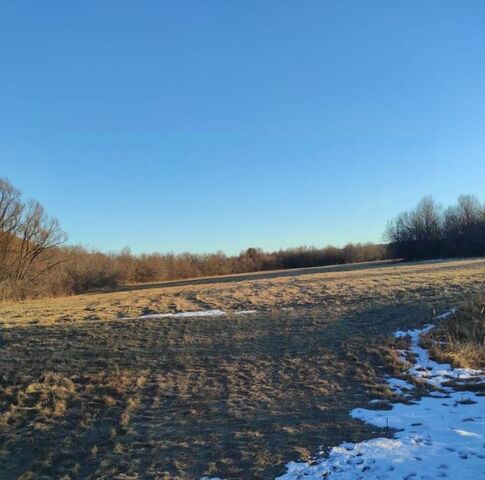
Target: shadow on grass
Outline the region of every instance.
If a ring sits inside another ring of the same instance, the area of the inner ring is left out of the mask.
[[[428,314],[425,304],[400,305],[373,305],[361,311],[336,309],[301,309],[288,312],[208,318],[125,320],[11,328],[4,331],[5,342],[0,360],[0,408],[2,427],[0,431],[0,478],[15,478],[30,471],[32,478],[118,478],[123,474],[145,479],[171,478],[192,479],[207,475],[238,479],[246,478],[269,479],[283,473],[285,462],[314,455],[320,445],[334,445],[344,441],[356,441],[386,433],[352,419],[348,413],[352,408],[365,405],[373,396],[383,393],[381,342],[397,328],[412,327]]]

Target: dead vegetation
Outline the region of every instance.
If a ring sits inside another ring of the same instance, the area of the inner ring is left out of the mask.
[[[269,479],[282,473],[285,461],[310,457],[320,446],[389,434],[350,418],[348,411],[375,398],[390,400],[395,397],[383,380],[384,374],[396,375],[404,370],[394,350],[404,346],[388,339],[397,328],[409,328],[456,304],[466,292],[483,290],[485,283],[485,260],[469,260],[300,276],[235,283],[203,285],[100,294],[2,305],[0,309],[0,478],[43,479],[192,479],[207,475],[231,479]],[[134,318],[144,313],[203,309],[220,308],[229,312],[228,316],[145,319]],[[256,314],[236,315],[241,309],[256,309]]]
[[[67,297],[0,303],[0,322],[5,327],[29,324],[38,325],[78,322],[110,321],[125,317],[135,317],[148,313],[190,311],[217,309],[233,311],[254,309],[267,311],[301,307],[315,307],[324,309],[330,305],[334,308],[346,305],[366,306],[377,301],[392,304],[402,301],[426,304],[430,310],[444,308],[450,298],[459,303],[465,296],[483,291],[485,264],[484,259],[475,259],[372,267],[341,271],[275,278],[266,278],[262,276],[260,280],[213,283],[189,285],[180,287],[165,287],[144,289],[142,285],[130,290],[107,293],[96,293]]]
[[[449,363],[456,367],[485,369],[485,295],[473,296],[460,305],[457,311],[445,318],[438,321],[437,327],[429,332],[425,340],[425,344],[430,350],[431,355],[442,362]]]

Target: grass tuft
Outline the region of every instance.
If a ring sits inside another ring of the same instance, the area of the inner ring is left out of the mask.
[[[436,328],[430,331],[424,340],[425,345],[430,349],[431,355],[439,361],[449,363],[456,367],[481,369],[485,368],[485,294],[472,297],[455,313],[439,321]]]

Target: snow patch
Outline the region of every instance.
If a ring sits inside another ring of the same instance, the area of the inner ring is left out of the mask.
[[[393,438],[375,438],[358,443],[345,442],[329,451],[328,456],[311,463],[301,462],[291,462],[287,464],[287,472],[275,480],[392,480],[396,479],[415,480],[447,479],[474,480],[485,477],[485,397],[481,397],[470,391],[455,391],[448,382],[477,385],[485,383],[484,371],[454,368],[447,364],[439,364],[431,360],[427,351],[419,345],[420,336],[435,327],[429,323],[420,329],[395,332],[395,338],[408,337],[412,340],[409,350],[399,351],[402,363],[408,364],[408,357],[417,359],[408,370],[408,374],[434,388],[429,394],[417,401],[393,404],[391,410],[381,410],[358,408],[350,412],[353,417],[379,427],[396,430]],[[405,396],[415,387],[410,383],[398,378],[388,378],[387,382],[392,390]],[[434,318],[442,319],[454,314],[453,310]],[[378,404],[382,400],[372,399],[369,404]],[[222,479],[205,477],[201,480],[220,480]]]
[[[143,319],[166,318],[178,318],[193,317],[216,316],[222,316],[227,314],[224,311],[216,309],[212,310],[200,311],[185,312],[169,313],[161,313],[145,314],[135,318],[138,319]]]
[[[241,315],[245,315],[257,313],[259,312],[256,310],[243,310],[231,312],[227,312],[219,309],[212,309],[214,310],[194,311],[185,312],[169,313],[155,313],[145,314],[132,319],[145,319],[168,318],[184,318],[189,317],[224,316],[230,314]]]
[[[414,389],[414,386],[408,382],[404,380],[395,378],[390,378],[386,381],[389,385],[390,389],[399,394],[405,394],[405,391],[409,391]]]
[[[482,371],[470,369],[455,369],[447,364],[438,364],[430,359],[427,351],[418,345],[420,336],[435,326],[429,324],[420,329],[395,332],[396,338],[408,337],[412,340],[409,352],[403,352],[402,358],[408,358],[407,353],[414,353],[416,360],[409,370],[409,374],[437,389],[419,400],[407,404],[401,403],[394,404],[390,410],[372,410],[360,408],[351,411],[352,416],[378,427],[395,429],[394,438],[376,438],[358,443],[345,443],[331,449],[327,458],[322,458],[315,463],[291,462],[287,465],[287,473],[276,480],[319,480],[327,478],[332,480],[385,479],[447,479],[474,480],[485,477],[485,397],[481,397],[470,391],[455,391],[446,383],[452,380],[462,382],[485,383],[485,377]],[[402,392],[412,390],[413,386],[401,379],[391,378],[387,380],[391,389]],[[455,312],[451,311],[436,318],[444,318]]]

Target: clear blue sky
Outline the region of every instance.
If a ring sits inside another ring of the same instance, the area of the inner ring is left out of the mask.
[[[221,249],[231,254],[251,245],[271,249],[306,244],[343,244],[349,241],[380,241],[386,220],[428,193],[446,205],[462,193],[473,193],[485,200],[485,4],[484,0],[371,1],[221,1],[2,1],[0,5],[0,172],[27,195],[41,201],[69,233],[70,242],[112,251],[128,245],[135,251],[211,251]]]

